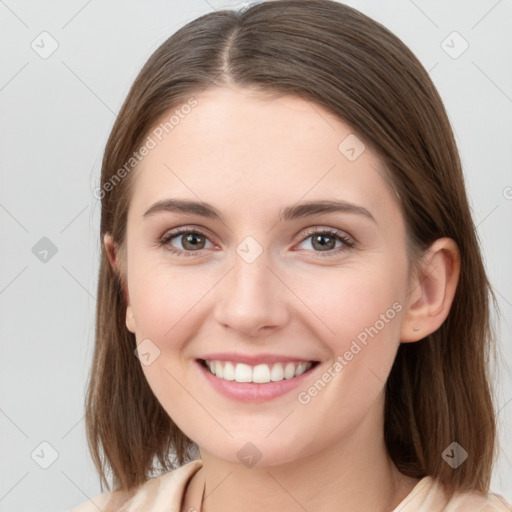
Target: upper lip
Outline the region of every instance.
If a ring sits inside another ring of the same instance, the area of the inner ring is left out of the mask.
[[[266,364],[284,362],[294,362],[298,363],[303,362],[305,363],[310,362],[318,362],[312,359],[275,354],[261,354],[253,355],[234,353],[213,353],[201,357],[200,360],[217,361],[228,361],[236,363],[241,363],[253,366],[260,364]]]

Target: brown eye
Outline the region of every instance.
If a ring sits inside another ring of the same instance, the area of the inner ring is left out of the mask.
[[[182,242],[181,242],[184,249],[189,250],[200,249],[204,248],[205,242],[205,238],[199,234],[195,233],[191,233],[186,235],[180,235]]]
[[[306,237],[302,243],[303,243],[307,240],[311,239],[310,246],[314,252],[321,253],[320,256],[327,256],[336,255],[353,247],[355,243],[343,234],[340,232],[328,229],[320,230],[319,229],[308,232]],[[340,244],[336,248],[336,243]]]
[[[194,252],[199,252],[207,247],[204,246],[208,240],[205,234],[195,230],[187,229],[182,229],[180,230],[171,232],[167,234],[160,240],[160,244],[170,251],[177,254],[187,256],[192,256]],[[176,246],[172,241],[176,241],[176,244],[180,244],[182,248]]]
[[[334,237],[329,235],[323,234],[316,234],[310,237],[312,240],[312,245],[315,249],[324,250],[334,249],[337,241]]]

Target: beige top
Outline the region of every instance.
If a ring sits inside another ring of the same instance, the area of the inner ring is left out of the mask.
[[[107,492],[77,506],[70,512],[142,512],[179,512],[187,485],[194,475],[202,466],[202,460],[194,460],[177,469],[168,472],[158,477],[152,478],[143,483],[131,497],[123,500],[117,492]],[[512,507],[501,496],[493,494],[484,495],[475,493],[457,493],[448,501],[440,484],[429,476],[422,478],[405,499],[392,512],[512,512]]]

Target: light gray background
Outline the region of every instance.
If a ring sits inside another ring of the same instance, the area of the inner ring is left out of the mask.
[[[148,1],[30,1],[0,0],[0,124],[0,231],[1,235],[0,304],[1,311],[0,504],[1,512],[57,512],[67,510],[100,493],[99,482],[87,450],[83,417],[85,387],[92,356],[99,247],[99,203],[91,192],[98,185],[102,152],[116,115],[138,71],[153,51],[179,27],[204,13],[229,6],[240,7],[246,3],[226,0]],[[501,448],[491,488],[512,502],[512,350],[510,342],[512,319],[512,227],[511,121],[512,117],[512,4],[511,0],[361,1],[346,2],[387,26],[410,47],[428,70],[445,103],[457,139],[467,179],[468,190],[489,274],[499,298],[502,317],[500,341],[504,358],[499,368],[498,396]],[[43,236],[51,240],[58,250],[43,263],[31,250]],[[45,60],[31,48],[32,43],[49,50],[51,41],[40,33],[47,31],[59,44],[55,52]],[[452,32],[457,30],[470,46],[456,59],[445,51],[447,44],[459,51],[462,40],[453,39]],[[41,442],[49,443],[59,456],[46,470],[38,465],[52,462],[52,450]]]

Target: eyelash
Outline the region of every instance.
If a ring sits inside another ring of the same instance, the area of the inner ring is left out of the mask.
[[[326,235],[334,238],[343,243],[345,247],[339,247],[339,248],[326,251],[313,251],[321,257],[328,257],[336,255],[343,251],[347,251],[354,247],[355,243],[340,232],[332,229],[314,229],[306,232],[304,237],[301,241],[301,243],[314,235]],[[204,233],[199,230],[186,228],[181,228],[177,230],[166,234],[158,242],[160,246],[166,246],[166,249],[175,254],[188,257],[194,256],[203,251],[204,250],[192,251],[184,251],[169,245],[171,240],[183,234],[189,234],[200,235],[201,237],[208,238]]]

